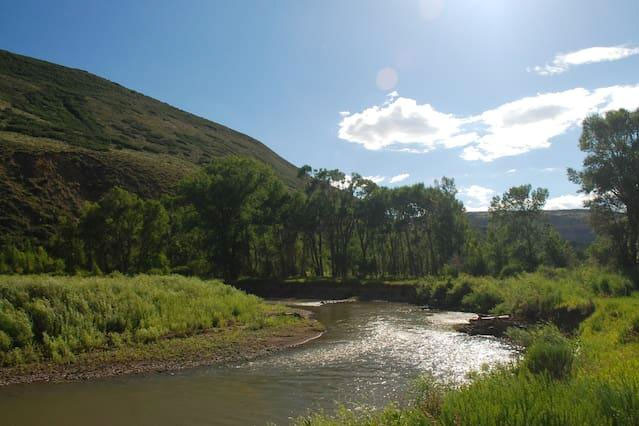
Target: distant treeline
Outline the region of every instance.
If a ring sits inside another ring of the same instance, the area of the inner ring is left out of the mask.
[[[534,269],[539,265],[566,266],[575,259],[570,246],[560,238],[553,228],[543,223],[541,213],[548,191],[524,186],[515,188],[493,201],[489,230],[484,236],[474,232],[469,226],[453,180],[445,178],[430,187],[419,184],[388,189],[356,174],[348,176],[337,170],[314,170],[307,166],[300,169],[300,176],[307,182],[304,191],[292,191],[281,182],[268,166],[249,158],[227,157],[213,162],[201,172],[184,181],[177,195],[159,200],[144,200],[120,188],[114,188],[96,203],[87,204],[78,219],[67,219],[60,226],[57,235],[45,248],[6,243],[0,253],[0,273],[76,272],[105,273],[173,272],[205,276],[220,276],[232,280],[242,276],[412,277],[437,274],[450,269],[476,274],[505,274]]]
[[[398,278],[461,272],[477,275],[510,275],[523,271],[532,271],[541,265],[564,267],[577,261],[571,246],[543,218],[542,213],[549,191],[527,185],[513,187],[490,203],[488,230],[480,233],[470,229],[453,180],[445,177],[428,187],[420,184],[391,188],[382,187],[357,174],[348,176],[338,170],[300,168],[299,175],[306,185],[299,192],[286,187],[269,166],[250,158],[231,156],[216,160],[181,183],[176,195],[158,200],[145,200],[116,187],[96,203],[86,205],[79,218],[63,220],[55,237],[44,248],[23,242],[4,241],[0,254],[0,273],[75,272],[109,273],[169,272],[236,279],[241,276],[285,277],[309,276]],[[587,154],[582,171],[569,170],[569,178],[587,192],[594,226],[600,237],[589,249],[590,257],[601,263],[614,263],[626,269],[636,269],[639,262],[639,146],[639,113],[622,110],[586,118],[580,146]]]

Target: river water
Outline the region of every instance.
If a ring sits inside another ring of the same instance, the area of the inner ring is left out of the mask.
[[[381,406],[390,399],[401,399],[418,375],[427,372],[447,382],[464,382],[469,372],[479,370],[482,366],[510,362],[515,356],[514,349],[499,339],[461,334],[454,331],[452,325],[466,320],[471,314],[447,312],[428,312],[411,305],[378,302],[329,304],[321,306],[313,302],[305,304],[327,328],[327,332],[320,338],[299,348],[280,352],[251,362],[181,371],[171,374],[152,374],[73,383],[20,385],[0,388],[0,425],[51,425],[263,425],[269,422],[286,425],[295,417],[316,409],[333,410],[337,401],[355,406]]]

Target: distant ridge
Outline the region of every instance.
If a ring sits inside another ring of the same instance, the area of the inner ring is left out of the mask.
[[[298,187],[297,168],[257,140],[221,125],[186,112],[84,71],[70,68],[0,50],[0,234],[26,235],[42,239],[50,237],[53,226],[61,215],[76,214],[83,202],[97,200],[112,186],[119,185],[144,197],[156,197],[173,191],[179,180],[217,157],[234,154],[251,156],[272,166],[277,174],[291,187]]]
[[[544,211],[545,219],[556,228],[560,235],[565,239],[571,242],[578,247],[582,247],[591,243],[595,238],[595,234],[589,221],[590,214],[588,209],[574,209],[570,210],[552,210]],[[489,212],[468,212],[467,214],[471,225],[483,231],[487,228]]]

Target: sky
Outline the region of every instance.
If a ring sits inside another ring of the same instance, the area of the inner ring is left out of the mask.
[[[495,0],[309,1],[296,0],[214,1],[0,1],[0,48],[85,70],[257,138],[293,164],[357,172],[389,187],[420,182],[430,184],[443,176],[454,178],[467,210],[486,210],[492,197],[515,185],[527,184],[550,189],[549,209],[580,208],[584,197],[566,177],[566,167],[580,167],[584,156],[577,147],[583,117],[617,108],[639,108],[639,1],[540,0],[532,1]]]

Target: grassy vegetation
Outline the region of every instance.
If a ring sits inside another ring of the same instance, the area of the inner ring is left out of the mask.
[[[296,168],[257,140],[221,125],[193,115],[86,72],[61,66],[0,50],[0,188],[0,233],[22,236],[27,229],[32,228],[28,236],[43,239],[56,214],[72,212],[84,200],[94,201],[116,184],[145,197],[156,197],[173,189],[178,180],[217,157],[235,154],[252,157],[271,165],[288,186],[300,186]]]
[[[427,305],[434,308],[493,314],[511,314],[525,322],[554,322],[567,328],[575,327],[595,309],[594,299],[598,296],[620,296],[629,295],[633,288],[632,281],[621,275],[595,267],[563,268],[551,268],[541,267],[536,272],[516,274],[510,277],[500,278],[489,276],[478,277],[465,274],[426,277],[417,279],[397,280],[353,279],[337,280],[324,278],[290,279],[283,281],[245,279],[238,284],[259,291],[261,286],[267,289],[287,287],[299,297],[304,297],[304,288],[311,290],[324,288],[344,297],[367,295],[368,291],[376,298],[384,299],[384,294],[402,293],[398,287],[414,288],[411,302]]]
[[[510,277],[498,279],[493,277],[475,277],[464,274],[454,277],[413,281],[417,287],[420,299],[424,302],[435,307],[451,309],[460,309],[473,312],[501,314],[511,314],[523,320],[530,322],[551,321],[561,325],[568,325],[572,317],[581,320],[590,314],[594,309],[592,298],[597,295],[628,294],[632,285],[629,280],[616,274],[603,271],[597,268],[560,269],[542,268],[533,273],[523,273]]]
[[[577,335],[567,338],[554,327],[546,326],[530,331],[516,331],[509,333],[526,351],[519,365],[478,374],[468,384],[457,387],[446,386],[425,378],[419,379],[410,402],[402,406],[393,403],[379,411],[341,409],[334,415],[319,413],[298,419],[298,424],[311,425],[477,425],[634,425],[639,423],[639,293],[629,294],[629,281],[622,276],[593,269],[573,270],[546,271],[503,281],[508,290],[496,291],[504,299],[498,306],[520,306],[508,300],[523,300],[531,295],[524,292],[518,293],[516,280],[543,283],[539,281],[552,274],[557,285],[554,292],[562,303],[575,303],[584,298],[591,298],[596,311],[580,325]],[[479,290],[479,283],[475,283],[475,291]]]
[[[176,276],[139,276],[132,278],[117,276],[97,278],[34,276],[0,276],[0,367],[40,361],[70,362],[79,354],[97,349],[119,348],[146,344],[166,337],[187,336],[213,329],[222,329],[230,327],[256,330],[292,321],[290,317],[281,315],[281,308],[265,304],[259,299],[216,281],[204,281]]]

